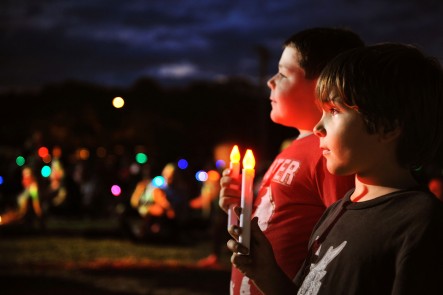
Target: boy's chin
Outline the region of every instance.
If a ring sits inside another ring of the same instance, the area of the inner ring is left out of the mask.
[[[346,168],[334,165],[327,163],[327,168],[328,172],[334,175],[345,176],[353,174],[353,173],[348,171]]]
[[[270,119],[275,123],[280,124],[279,116],[278,116],[273,112],[275,111],[271,111],[270,114]]]
[[[290,127],[295,127],[291,125],[291,124],[284,120],[280,117],[275,115],[274,116],[272,112],[271,111],[270,118],[272,121],[272,122],[283,126]]]

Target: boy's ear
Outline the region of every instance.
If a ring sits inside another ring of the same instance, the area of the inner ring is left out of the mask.
[[[387,131],[380,132],[380,137],[379,135],[380,141],[381,142],[388,142],[396,140],[400,135],[402,131],[401,127],[396,127]]]

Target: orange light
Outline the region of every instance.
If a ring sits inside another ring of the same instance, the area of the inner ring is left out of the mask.
[[[208,180],[211,181],[215,182],[219,181],[220,177],[220,175],[217,171],[213,170],[209,170],[211,171],[208,171]]]
[[[234,146],[230,154],[230,161],[233,163],[239,163],[240,161],[240,154],[239,149],[237,145],[234,145]]]
[[[255,159],[252,150],[248,149],[247,148],[245,155],[243,159],[243,167],[246,169],[254,169],[255,165]]]

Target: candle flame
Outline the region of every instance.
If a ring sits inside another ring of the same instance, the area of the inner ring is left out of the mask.
[[[243,161],[243,167],[246,169],[254,169],[255,165],[255,159],[252,150],[248,149],[247,148]]]
[[[234,145],[234,146],[231,152],[230,157],[230,161],[233,163],[239,163],[240,161],[240,154],[239,149],[237,145]]]

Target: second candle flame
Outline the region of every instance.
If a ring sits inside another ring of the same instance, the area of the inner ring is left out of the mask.
[[[246,169],[254,169],[255,165],[255,159],[252,150],[248,149],[247,148],[245,155],[243,159],[243,167]]]

